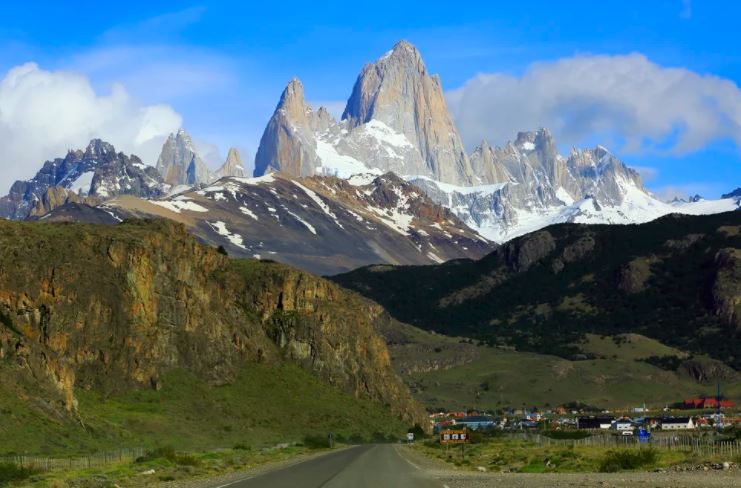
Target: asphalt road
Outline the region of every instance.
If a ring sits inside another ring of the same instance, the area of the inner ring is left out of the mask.
[[[425,472],[402,457],[395,445],[370,445],[368,446],[357,446],[308,460],[304,462],[251,478],[225,485],[220,488],[341,488],[393,488],[397,487],[424,488],[444,488],[441,483],[426,476]]]

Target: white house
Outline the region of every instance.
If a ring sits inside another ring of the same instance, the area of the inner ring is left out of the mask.
[[[679,430],[694,429],[695,425],[691,417],[669,417],[665,418],[662,418],[660,424],[662,430]]]
[[[620,431],[627,431],[633,429],[633,422],[629,419],[619,419],[614,421],[613,421],[610,427],[611,430]]]

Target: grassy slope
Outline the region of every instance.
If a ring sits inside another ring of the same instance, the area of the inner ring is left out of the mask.
[[[48,418],[16,397],[9,388],[0,386],[0,410],[4,418],[0,425],[0,455],[11,453],[60,453],[64,455],[125,447],[144,447],[170,445],[182,450],[230,447],[236,444],[253,445],[267,445],[285,441],[300,441],[307,435],[332,433],[347,436],[358,433],[368,438],[374,433],[398,434],[405,427],[391,418],[382,407],[367,401],[358,400],[323,383],[299,367],[291,365],[272,367],[248,364],[233,384],[222,386],[211,386],[182,371],[170,372],[161,391],[141,390],[109,398],[103,398],[95,392],[81,392],[79,410],[86,428],[67,424],[50,422]]]
[[[404,330],[415,347],[392,346],[393,357],[403,357],[406,364],[432,356],[444,359],[447,355],[461,354],[461,348],[475,360],[466,364],[442,370],[407,374],[403,374],[404,379],[417,388],[416,397],[429,407],[495,409],[509,407],[557,405],[575,400],[602,407],[623,408],[638,406],[645,401],[649,405],[658,407],[698,394],[713,395],[714,385],[700,385],[687,377],[663,370],[636,359],[653,355],[683,354],[651,339],[638,335],[631,335],[630,342],[617,345],[610,337],[589,336],[589,348],[596,354],[608,358],[582,361],[570,361],[554,356],[472,345],[461,346],[459,339],[435,335],[410,327]],[[724,393],[732,398],[741,399],[741,383],[724,387]],[[425,350],[417,349],[418,344],[424,346]]]

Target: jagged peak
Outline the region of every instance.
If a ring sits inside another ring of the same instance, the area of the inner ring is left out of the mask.
[[[279,103],[279,108],[298,102],[303,106],[304,104],[304,90],[303,85],[299,78],[295,77],[291,79],[282,93]]]
[[[394,45],[392,49],[383,54],[375,63],[376,66],[417,65],[421,73],[426,73],[426,68],[419,51],[413,44],[405,40],[400,40]],[[369,63],[364,70],[372,69],[373,65]]]
[[[237,161],[240,165],[241,163],[241,157],[239,152],[238,149],[234,148],[235,147],[230,147],[228,151],[227,160],[228,161]]]
[[[475,147],[474,152],[475,153],[479,152],[483,153],[492,151],[492,147],[486,139],[482,139],[478,146]]]
[[[96,138],[91,140],[85,150],[83,154],[87,157],[96,157],[111,153],[115,153],[115,148],[111,144],[104,141],[100,139]]]

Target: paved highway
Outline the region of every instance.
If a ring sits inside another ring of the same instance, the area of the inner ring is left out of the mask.
[[[399,448],[393,445],[371,445],[369,446],[358,446],[314,458],[301,463],[251,478],[224,485],[220,488],[373,488],[443,488],[442,484],[426,476],[424,472],[401,456]]]

